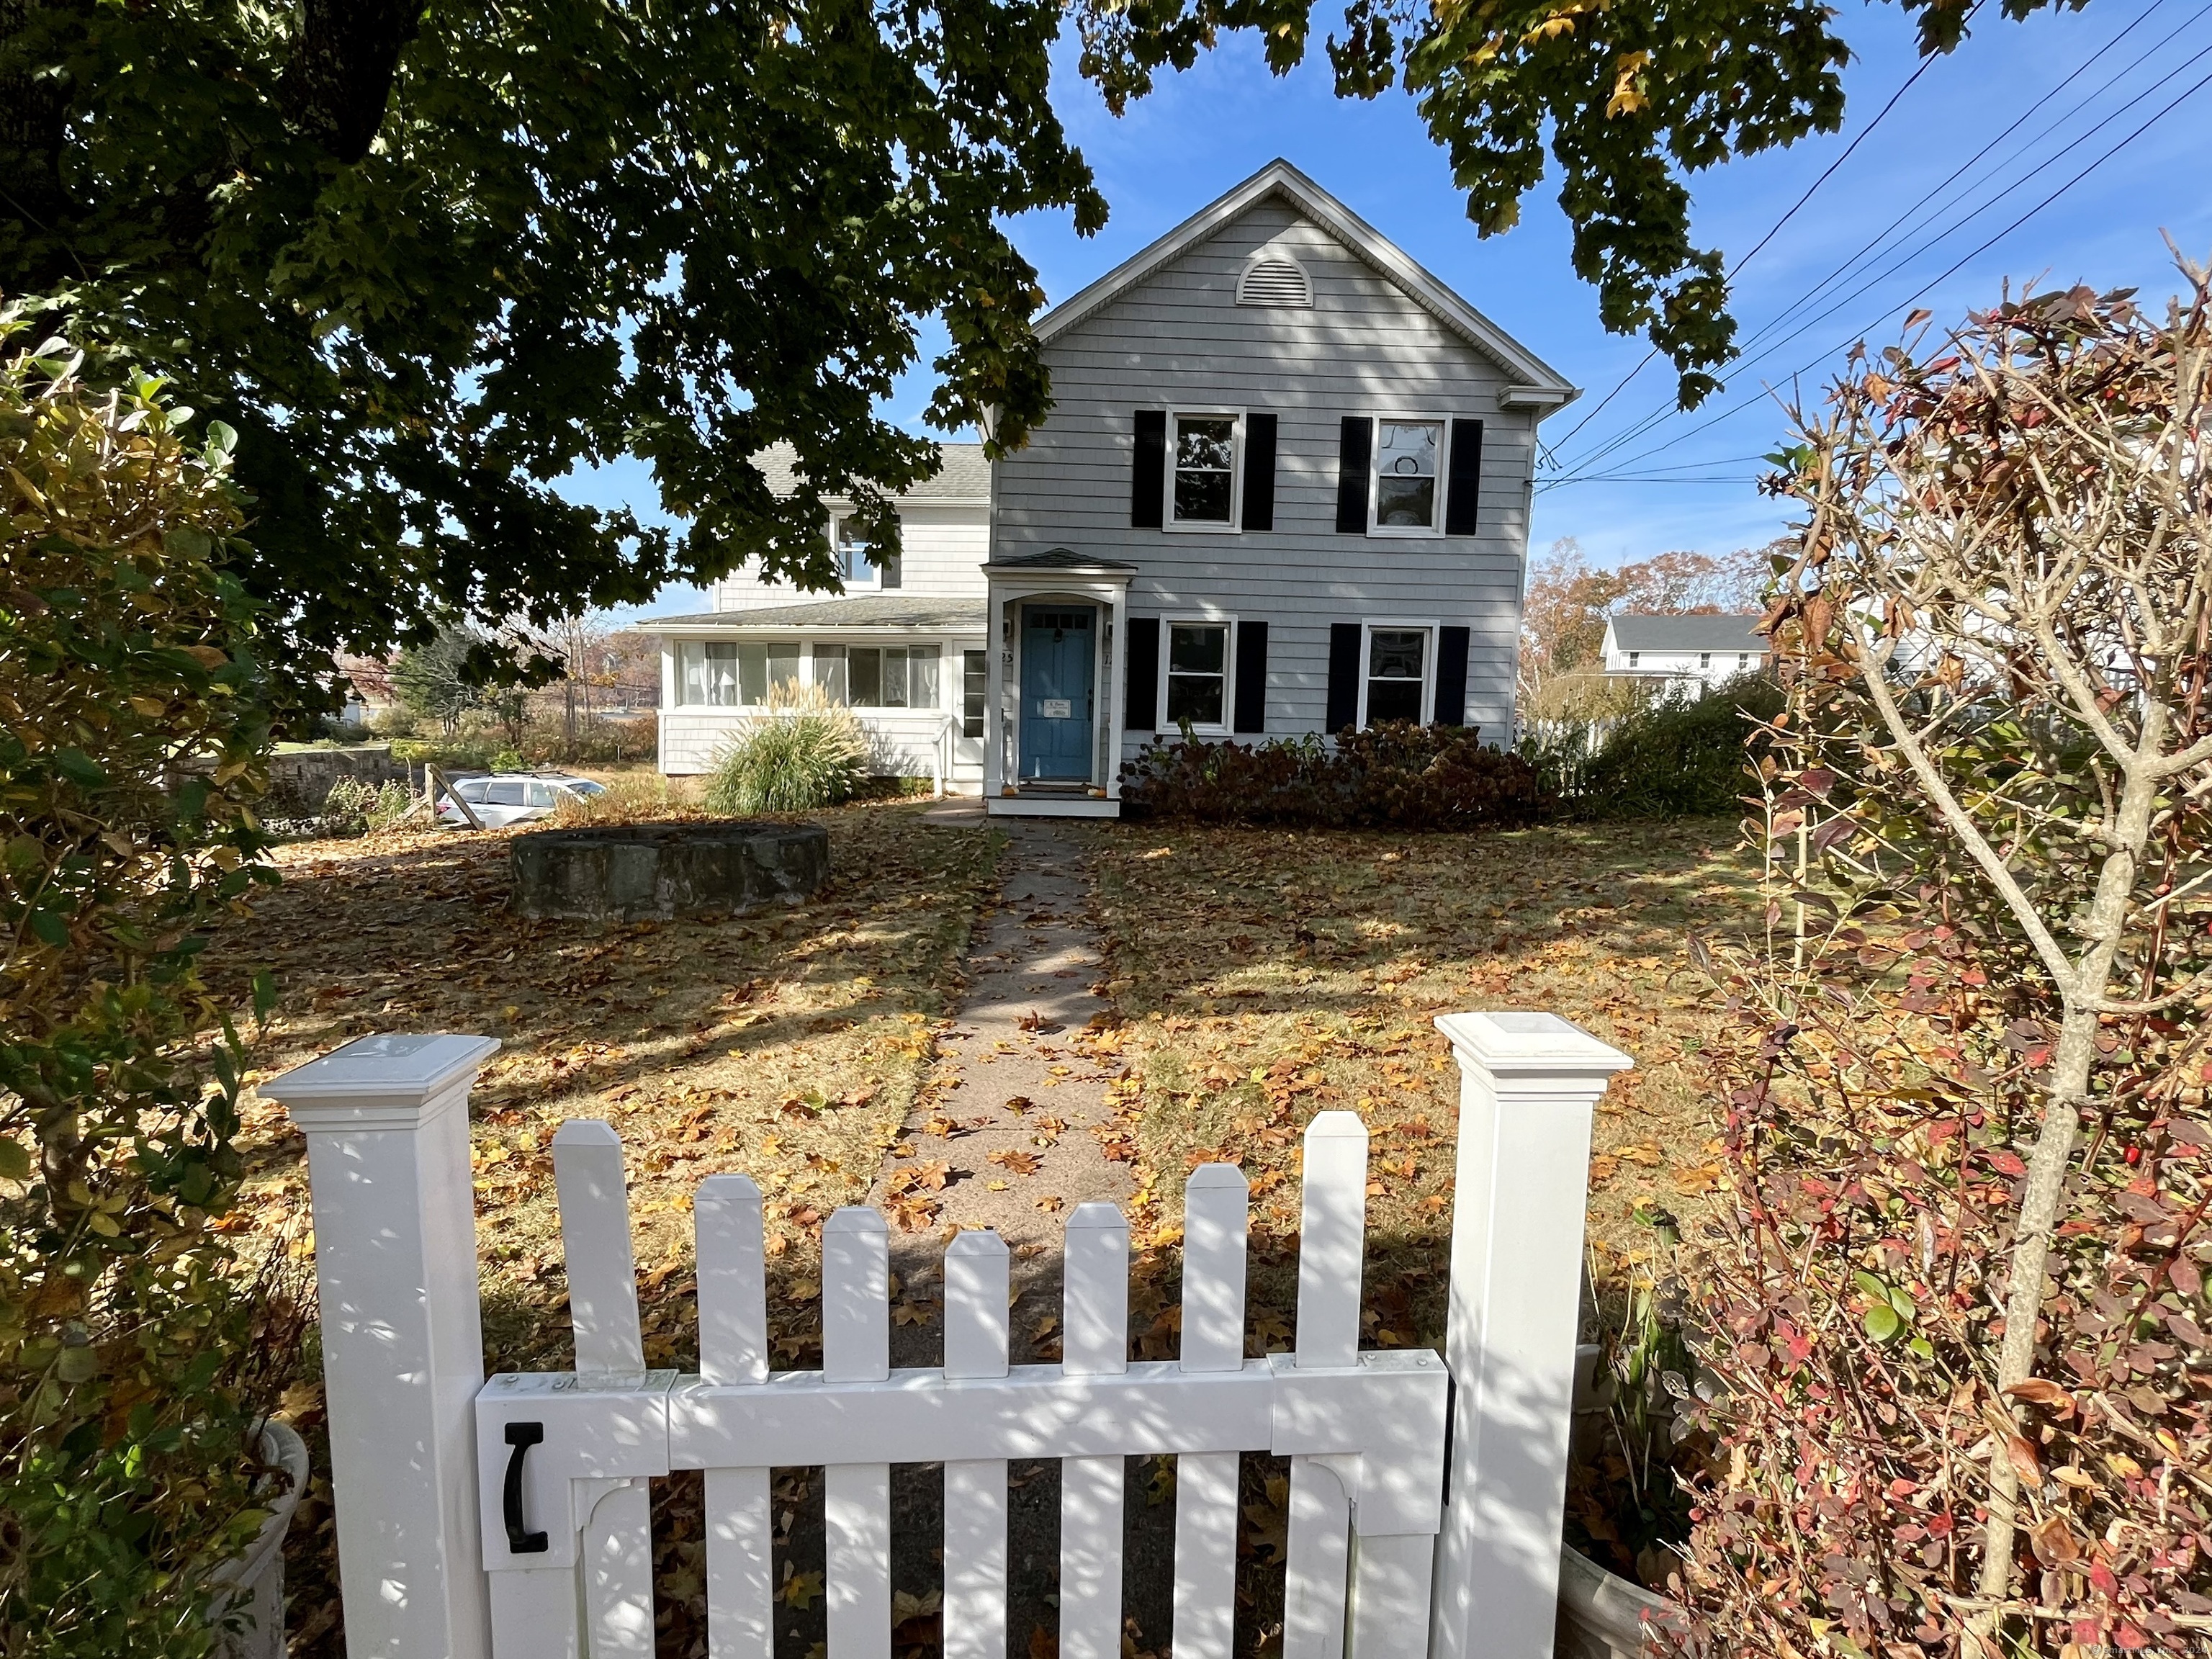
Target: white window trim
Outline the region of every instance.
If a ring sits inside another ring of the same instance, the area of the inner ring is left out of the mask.
[[[1395,631],[1421,630],[1427,635],[1424,653],[1419,724],[1425,726],[1434,721],[1437,649],[1442,623],[1438,619],[1400,619],[1377,618],[1363,620],[1360,644],[1357,730],[1368,729],[1368,701],[1372,634],[1378,630]]]
[[[1235,715],[1235,677],[1237,629],[1234,615],[1194,613],[1161,617],[1155,708],[1158,711],[1156,731],[1180,731],[1180,727],[1168,715],[1168,699],[1172,628],[1178,626],[1218,626],[1226,629],[1223,674],[1223,720],[1218,723],[1192,722],[1193,733],[1212,737],[1224,737],[1233,733]]]
[[[1373,538],[1396,539],[1439,539],[1444,538],[1452,422],[1449,416],[1435,413],[1386,413],[1370,416],[1367,471],[1367,534]],[[1377,522],[1379,501],[1379,426],[1385,422],[1401,424],[1433,424],[1439,428],[1432,527],[1383,526]]]
[[[1243,408],[1195,406],[1166,410],[1166,438],[1163,486],[1162,528],[1168,532],[1184,534],[1241,534],[1242,504],[1247,411]],[[1230,481],[1230,517],[1227,522],[1176,520],[1174,498],[1180,422],[1183,419],[1218,419],[1225,417],[1232,421],[1232,453]]]
[[[841,578],[844,592],[878,592],[882,588],[882,567],[872,560],[867,562],[868,577],[858,580]],[[833,567],[836,561],[838,529],[846,521],[855,515],[851,510],[834,511],[831,516],[830,538]]]

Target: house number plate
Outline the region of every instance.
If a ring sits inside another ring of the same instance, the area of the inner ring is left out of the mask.
[[[1072,718],[1072,699],[1047,698],[1042,700],[1041,717],[1045,719],[1061,720]]]

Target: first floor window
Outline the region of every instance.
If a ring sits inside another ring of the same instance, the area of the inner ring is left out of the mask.
[[[1426,629],[1374,628],[1369,633],[1366,695],[1366,723],[1370,726],[1384,721],[1419,722],[1422,717],[1429,637]]]
[[[698,641],[680,643],[681,702],[687,706],[727,707],[757,707],[766,703],[771,685],[798,681],[799,648],[797,642]]]
[[[902,586],[902,563],[898,555],[878,556],[870,543],[864,538],[854,518],[846,514],[833,520],[832,540],[835,564],[841,580],[848,589],[897,589]]]
[[[988,653],[981,650],[967,650],[963,653],[962,737],[968,738],[979,738],[983,737],[988,682]]]
[[[1640,652],[1632,651],[1627,653],[1627,665],[1632,670],[1640,665]]]
[[[895,647],[819,645],[814,648],[815,679],[830,698],[858,708],[935,708],[939,702],[939,652],[937,647]]]
[[[1443,430],[1442,422],[1406,422],[1379,420],[1375,458],[1374,527],[1385,532],[1433,532],[1439,526],[1439,463]]]
[[[1170,483],[1170,523],[1231,527],[1234,522],[1234,489],[1237,460],[1237,419],[1230,415],[1178,415],[1172,416],[1174,466]]]
[[[1709,669],[1711,665],[1711,653],[1699,653],[1698,662],[1698,666],[1700,670]]]
[[[1170,623],[1165,703],[1167,720],[1172,726],[1222,726],[1224,723],[1229,626],[1225,623]]]

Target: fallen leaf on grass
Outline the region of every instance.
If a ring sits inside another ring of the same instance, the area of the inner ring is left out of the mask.
[[[1015,1175],[1024,1176],[1033,1175],[1039,1167],[1039,1159],[1035,1153],[1018,1149],[1005,1149],[988,1154],[988,1161],[1006,1170]]]
[[[1065,1200],[1058,1195],[1046,1194],[1033,1200],[1036,1208],[1048,1213],[1056,1213],[1063,1208]]]
[[[792,1607],[804,1610],[821,1595],[824,1576],[820,1573],[795,1571],[791,1563],[787,1559],[782,1580],[778,1591],[778,1598]]]

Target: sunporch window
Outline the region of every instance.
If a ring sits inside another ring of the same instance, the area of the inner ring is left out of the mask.
[[[934,709],[939,705],[939,651],[937,647],[885,647],[848,645],[818,645],[814,651],[814,679],[831,699],[858,708]]]
[[[796,641],[689,641],[680,643],[681,702],[685,706],[724,707],[757,707],[765,703],[772,684],[795,683],[799,677],[799,647]]]

